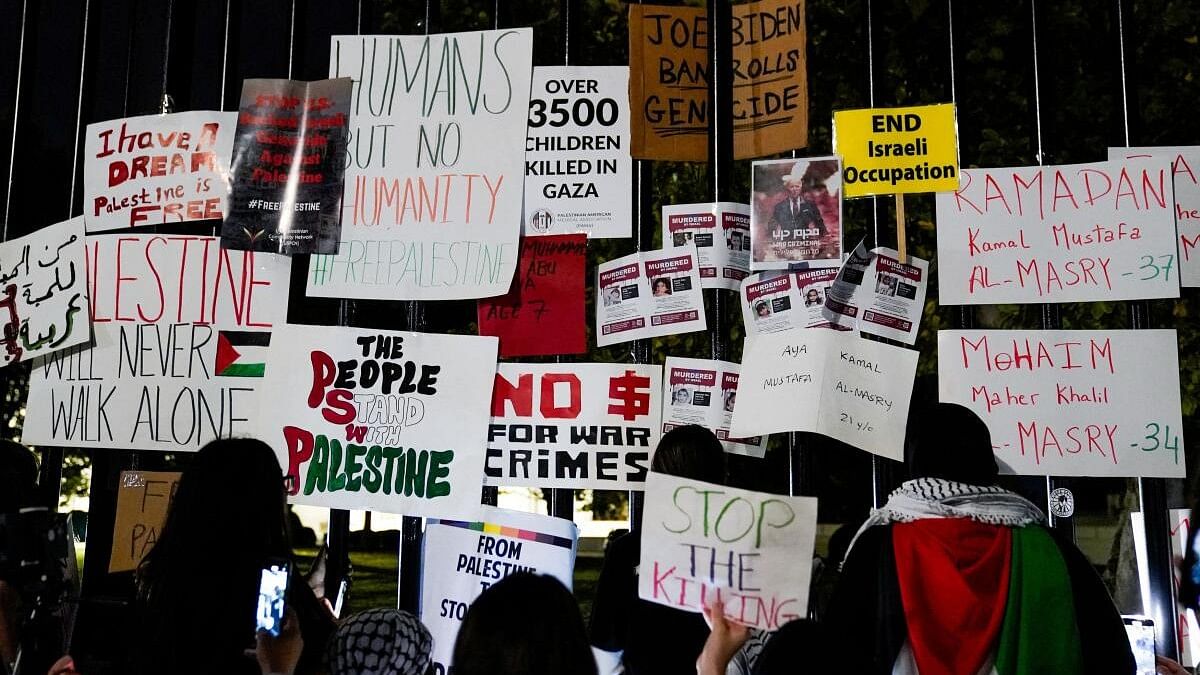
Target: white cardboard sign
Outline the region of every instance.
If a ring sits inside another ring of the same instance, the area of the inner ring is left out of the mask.
[[[524,229],[525,236],[582,233],[592,238],[622,238],[630,236],[632,227],[632,160],[630,154],[630,118],[628,102],[629,67],[625,66],[540,66],[534,68],[525,150]]]
[[[1109,148],[1109,160],[1129,158],[1149,157],[1165,159],[1171,162],[1175,201],[1174,208],[1178,233],[1180,281],[1181,285],[1187,287],[1200,286],[1200,251],[1196,250],[1200,243],[1200,146],[1182,146],[1178,147],[1151,147]]]
[[[860,338],[850,333],[821,330],[792,330],[747,337],[730,434],[737,436],[751,436],[773,432],[806,431],[823,434],[880,456],[902,461],[906,425],[918,358],[916,351]]]
[[[23,442],[38,445],[116,449],[194,451],[213,438],[254,434],[255,420],[264,417],[256,393],[263,384],[264,366],[273,333],[286,319],[291,260],[279,256],[221,249],[219,238],[175,235],[115,234],[86,237],[86,256],[94,344],[57,352],[33,364]]]
[[[940,303],[947,305],[1020,303],[1057,303],[1179,297],[1179,277],[1171,164],[1164,158],[1144,158],[1073,165],[963,170],[959,190],[936,194],[936,208]]]
[[[639,598],[696,613],[719,598],[724,603],[726,616],[734,622],[771,632],[792,619],[806,616],[817,518],[817,498],[776,495],[732,488],[653,472],[647,482],[638,579]]]
[[[435,300],[489,297],[507,293],[517,264],[523,192],[526,123],[531,79],[532,28],[415,36],[333,36],[329,77],[352,77],[353,85],[340,251],[335,255],[312,255],[306,293],[320,297]]]
[[[1028,475],[1142,477],[1182,477],[1185,473],[1176,332],[1172,330],[1060,331],[1030,331],[975,330],[938,332],[939,393],[942,401],[962,404],[976,411],[987,424],[1001,473]]]

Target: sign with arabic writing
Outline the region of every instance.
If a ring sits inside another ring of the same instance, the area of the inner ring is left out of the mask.
[[[91,337],[86,280],[84,222],[81,216],[42,229],[30,235],[0,244],[0,366],[37,357],[89,341]]]

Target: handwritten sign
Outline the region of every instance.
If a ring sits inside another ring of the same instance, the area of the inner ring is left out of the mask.
[[[632,224],[632,162],[630,151],[628,88],[629,70],[626,66],[562,67],[541,66],[534,68],[525,151],[524,232],[526,236],[583,233],[592,238],[621,238],[630,236]]]
[[[587,240],[584,234],[522,238],[520,260],[512,289],[505,295],[478,301],[478,323],[480,335],[492,335],[500,338],[499,357],[577,354],[587,352],[585,316],[585,275]]]
[[[148,115],[89,124],[85,136],[83,181],[86,231],[90,233],[126,229],[131,227],[224,218],[229,187],[229,167],[232,153],[236,112],[191,111],[164,115]]]
[[[1178,637],[1181,652],[1179,662],[1190,668],[1200,662],[1200,624],[1193,610],[1176,601]],[[1152,615],[1151,605],[1152,599],[1149,577],[1149,558],[1147,554],[1143,512],[1130,512],[1135,555],[1144,616]],[[1170,509],[1168,513],[1172,560],[1179,561],[1184,559],[1189,538],[1191,509]],[[1177,591],[1181,582],[1181,564],[1172,565],[1174,583]]]
[[[679,426],[695,424],[712,430],[727,452],[760,458],[765,457],[767,440],[766,435],[749,438],[734,438],[729,435],[729,426],[736,401],[736,392],[739,379],[740,365],[733,362],[675,357],[667,357],[664,368],[665,372],[662,394],[663,406],[663,433]]]
[[[752,174],[751,235],[751,270],[761,270],[836,266],[842,255],[842,193],[839,157],[773,160],[754,162]]]
[[[337,253],[339,245],[344,162],[348,138],[348,115],[351,85],[349,77],[309,82],[275,79],[247,79],[243,84],[231,170],[232,184],[230,211],[222,226],[222,245],[228,248],[289,254],[308,253]]]
[[[1179,271],[1180,285],[1188,287],[1200,286],[1200,252],[1195,251],[1200,244],[1200,145],[1179,147],[1155,147],[1109,148],[1109,160],[1133,159],[1145,157],[1165,159],[1171,162],[1175,203],[1174,207],[1179,239]]]
[[[823,434],[881,456],[902,461],[906,424],[918,359],[918,352],[858,337],[853,334],[822,330],[791,330],[747,337],[730,435],[745,436],[787,431],[805,431]]]
[[[341,243],[337,256],[314,256],[310,261],[307,294],[320,297],[433,300],[490,297],[507,293],[516,268],[522,208],[526,129],[531,81],[532,28],[420,36],[333,36],[329,76],[353,78]]]
[[[577,525],[565,519],[483,506],[480,521],[429,520],[425,528],[422,550],[420,619],[434,637],[433,672],[443,674],[448,672],[456,639],[467,609],[480,594],[494,583],[516,572],[528,572],[552,576],[571,589],[578,533]]]
[[[1170,163],[1162,158],[1126,160],[1059,166],[964,170],[960,189],[936,196],[936,208],[940,303],[947,304],[1057,303],[1179,297],[1179,284],[1174,205]]]
[[[706,160],[710,109],[707,92],[710,68],[707,59],[709,29],[707,13],[700,8],[629,4],[630,103],[635,108],[632,120],[633,156],[640,159],[700,161]],[[738,159],[750,159],[808,145],[805,7],[803,0],[765,0],[736,5],[732,9],[734,155]]]
[[[885,194],[940,192],[954,190],[959,187],[959,166],[955,104],[939,104],[927,106],[847,110],[834,112],[834,151],[843,157],[842,172],[846,198]]]
[[[82,216],[37,230],[28,236],[0,243],[0,367],[20,361],[28,360],[90,341],[87,278],[84,249],[84,225]]]
[[[689,243],[684,247],[637,253],[601,264],[597,267],[596,300],[596,341],[600,347],[644,338],[700,331],[707,328],[695,246]]]
[[[679,248],[695,243],[702,288],[736,289],[749,272],[750,242],[750,214],[748,205],[729,202],[668,205],[662,206],[662,227],[664,248]]]
[[[661,408],[658,401],[662,374],[660,366],[598,363],[553,364],[501,363],[495,376],[487,449],[486,477],[489,485],[610,489],[640,489],[649,467],[650,457],[660,438]]]
[[[195,451],[210,439],[254,433],[253,421],[261,412],[256,397],[273,328],[286,319],[290,261],[277,256],[222,249],[216,237],[148,235],[99,235],[86,238],[89,298],[95,346],[58,351],[33,365],[23,440],[36,445],[173,451]]]
[[[158,541],[176,492],[181,474],[177,472],[157,472],[123,471],[119,478],[113,540],[109,566],[110,573],[135,570],[145,556]]]
[[[747,335],[780,331],[795,328],[833,328],[845,330],[834,325],[824,316],[823,311],[831,286],[838,275],[839,269],[832,267],[790,272],[767,272],[754,274],[747,278],[741,287],[741,309]]]
[[[484,465],[483,447],[497,350],[496,338],[456,335],[437,335],[328,326],[287,325],[278,330],[267,361],[267,378],[260,397],[262,408],[273,414],[257,416],[259,437],[274,447],[287,474],[294,478],[290,501],[301,504],[429,516],[476,518]]]
[[[1124,331],[938,331],[939,392],[941,400],[971,407],[987,424],[1002,473],[1026,475],[1183,477],[1185,471],[1176,333],[1173,329]]]
[[[791,497],[738,489],[652,472],[646,486],[638,588],[639,598],[695,613],[721,599],[727,619],[743,625],[772,632],[790,620],[806,616],[817,518],[817,498]]]

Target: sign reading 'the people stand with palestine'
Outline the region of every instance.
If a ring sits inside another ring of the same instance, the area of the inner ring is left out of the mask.
[[[840,111],[834,112],[834,151],[843,157],[844,196],[850,198],[884,194],[941,192],[957,189],[959,185],[959,169],[955,104],[939,104],[927,106],[896,108],[875,108]]]

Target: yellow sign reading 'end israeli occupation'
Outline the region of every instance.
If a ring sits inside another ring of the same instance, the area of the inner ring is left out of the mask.
[[[959,185],[959,179],[956,118],[954,103],[927,106],[895,108],[878,108],[838,111],[834,113],[834,151],[843,157],[842,179],[845,197],[858,197],[883,194],[955,191]]]

